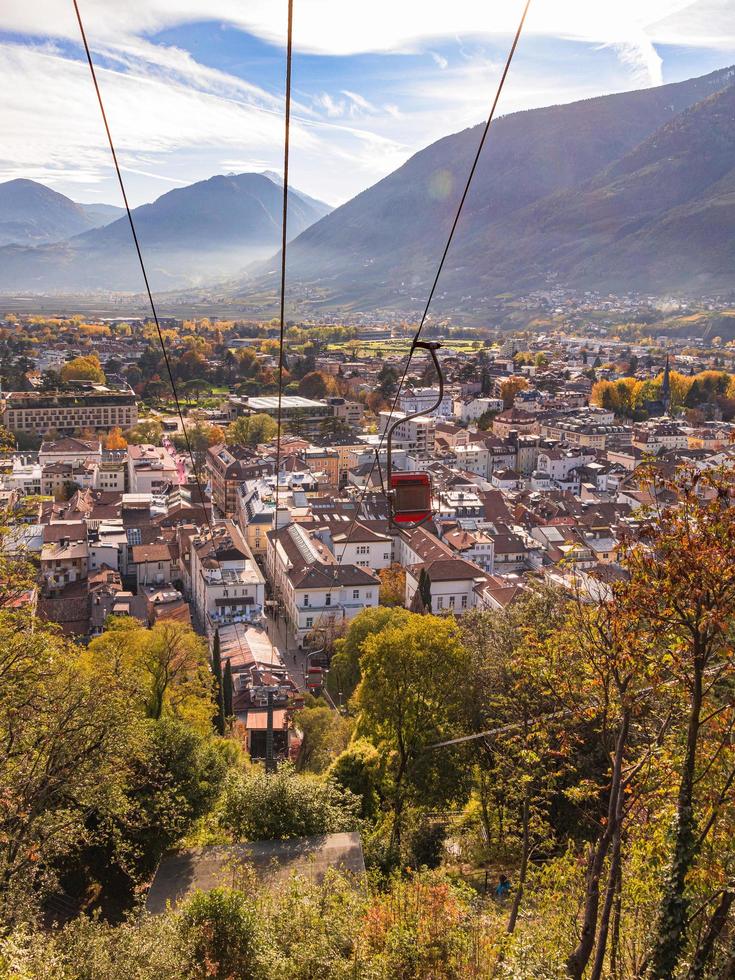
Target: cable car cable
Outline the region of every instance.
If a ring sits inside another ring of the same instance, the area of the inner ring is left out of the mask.
[[[280,307],[277,421],[275,507],[275,527],[278,528],[278,518],[280,479],[281,441],[284,355],[286,262],[289,162],[291,93],[293,33],[293,0],[288,0],[285,99],[284,163],[283,186],[281,261]]]
[[[374,459],[366,478],[364,487],[357,504],[350,528],[349,528],[338,564],[342,562],[352,532],[369,487],[374,468],[397,406],[401,390],[405,382],[412,357],[420,338],[428,312],[456,230],[479,160],[503,90],[516,49],[522,33],[531,0],[526,0],[496,91],[466,182],[428,297],[425,307],[411,345],[404,371],[396,391],[386,428],[380,438]]]
[[[224,585],[223,567],[218,557],[215,532],[211,514],[207,509],[203,489],[196,465],[180,402],[172,369],[151,288],[124,182],[109,124],[83,22],[77,0],[72,0],[88,65],[100,110],[112,158],[125,208],[147,295],[171,387],[177,414],[181,424],[184,438],[200,500],[212,541],[212,553],[220,571],[220,578]],[[233,623],[241,654],[244,654],[237,622]]]

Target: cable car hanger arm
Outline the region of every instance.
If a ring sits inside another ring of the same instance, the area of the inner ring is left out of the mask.
[[[433,362],[438,378],[438,384],[439,390],[437,400],[428,408],[422,409],[397,419],[390,424],[385,434],[387,449],[386,465],[388,488],[386,492],[390,508],[390,521],[395,524],[400,523],[404,529],[408,530],[418,527],[431,517],[430,498],[428,513],[414,521],[406,520],[400,521],[396,520],[397,511],[396,506],[397,491],[393,481],[392,460],[392,440],[395,429],[402,424],[434,411],[441,405],[444,395],[444,377],[437,357],[436,352],[443,345],[438,341],[422,341],[418,340],[413,343],[409,356],[409,363],[415,349],[422,349],[428,352]],[[429,490],[429,499],[431,491],[430,482],[427,473],[425,477]]]

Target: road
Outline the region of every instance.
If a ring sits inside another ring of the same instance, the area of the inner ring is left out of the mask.
[[[279,617],[277,622],[269,612],[266,618],[268,635],[271,641],[280,651],[285,665],[290,675],[301,691],[305,690],[304,673],[306,669],[306,656],[308,651],[298,649],[290,637],[283,616]]]

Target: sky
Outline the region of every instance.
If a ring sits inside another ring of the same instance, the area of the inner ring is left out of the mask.
[[[439,138],[484,120],[524,4],[513,0],[294,0],[294,49],[290,179],[294,187],[336,206],[395,170],[415,152]],[[131,203],[146,203],[174,188],[221,173],[282,169],[286,0],[78,0]],[[533,0],[498,110],[499,114],[686,79],[735,63],[735,1],[729,0]],[[71,0],[1,0],[0,5],[0,181],[21,177],[35,179],[81,202],[121,203]]]

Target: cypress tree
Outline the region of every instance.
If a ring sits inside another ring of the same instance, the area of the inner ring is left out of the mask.
[[[420,573],[418,585],[418,590],[421,596],[422,601],[427,612],[431,613],[432,609],[431,586],[431,581],[428,573],[425,568],[422,568]]]
[[[217,711],[213,718],[214,727],[218,734],[223,735],[225,730],[225,719],[223,699],[222,669],[221,662],[219,630],[216,630],[213,643],[212,654],[212,670],[215,680],[216,688],[215,692],[217,707]]]
[[[225,720],[233,718],[233,682],[230,658],[225,661],[225,667],[223,677],[223,709]]]

